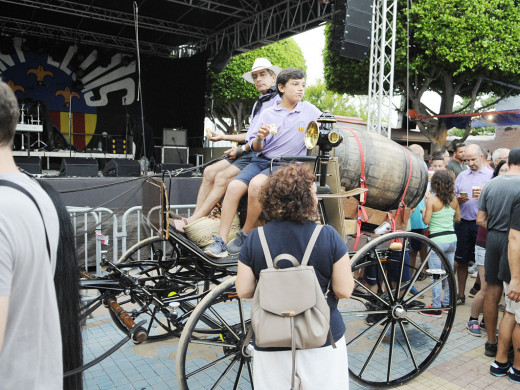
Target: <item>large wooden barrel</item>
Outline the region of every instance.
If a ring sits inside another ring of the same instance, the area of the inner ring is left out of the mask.
[[[360,187],[361,158],[360,145],[364,155],[366,184],[368,188],[366,206],[380,210],[388,210],[397,209],[406,187],[409,175],[410,179],[403,202],[411,209],[416,206],[424,196],[428,181],[428,174],[426,164],[417,156],[399,144],[383,136],[364,130],[350,130],[339,124],[335,128],[341,131],[344,138],[343,142],[334,150],[334,156],[338,157],[341,182],[346,191]]]

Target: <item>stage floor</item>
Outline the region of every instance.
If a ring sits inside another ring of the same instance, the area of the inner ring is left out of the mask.
[[[128,159],[133,160],[134,156],[131,154],[113,154],[102,152],[79,152],[67,150],[59,150],[51,151],[39,150],[35,151],[21,150],[12,151],[13,156],[18,157],[39,157],[46,160],[43,164],[43,169],[49,170],[51,166],[50,158],[66,158],[70,157],[77,158],[87,158],[106,159],[104,160],[113,159]]]

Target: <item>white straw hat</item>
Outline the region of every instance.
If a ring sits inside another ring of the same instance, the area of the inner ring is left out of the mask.
[[[247,81],[251,83],[255,83],[252,77],[252,72],[254,72],[263,69],[269,69],[273,71],[277,76],[282,69],[278,66],[272,65],[272,64],[269,59],[263,58],[256,58],[252,67],[251,72],[248,72],[244,73],[242,77]]]

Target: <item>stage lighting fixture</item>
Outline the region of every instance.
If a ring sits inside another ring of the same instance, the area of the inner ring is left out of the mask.
[[[78,79],[73,82],[73,88],[79,91],[81,91],[84,87],[84,86],[83,82],[79,79]]]
[[[111,55],[109,51],[105,49],[98,49],[97,54],[97,60],[100,66],[105,68],[109,66],[111,62]]]

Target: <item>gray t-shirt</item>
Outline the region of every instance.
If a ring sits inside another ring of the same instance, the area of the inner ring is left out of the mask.
[[[495,230],[505,232],[509,231],[511,206],[514,198],[520,191],[520,175],[509,175],[505,174],[494,178],[486,184],[479,198],[478,209],[487,213],[487,226],[488,230]]]
[[[56,255],[59,233],[59,223],[56,211],[51,200],[37,182],[24,174],[18,173],[0,174],[0,179],[11,181],[25,188],[37,201],[43,216],[49,240],[51,256],[49,261],[44,226],[41,215],[31,199],[19,191],[6,186],[0,186],[0,296],[9,296],[9,304],[6,331],[2,350],[0,354],[0,390],[63,389],[62,347],[59,317],[53,278],[56,262]]]

